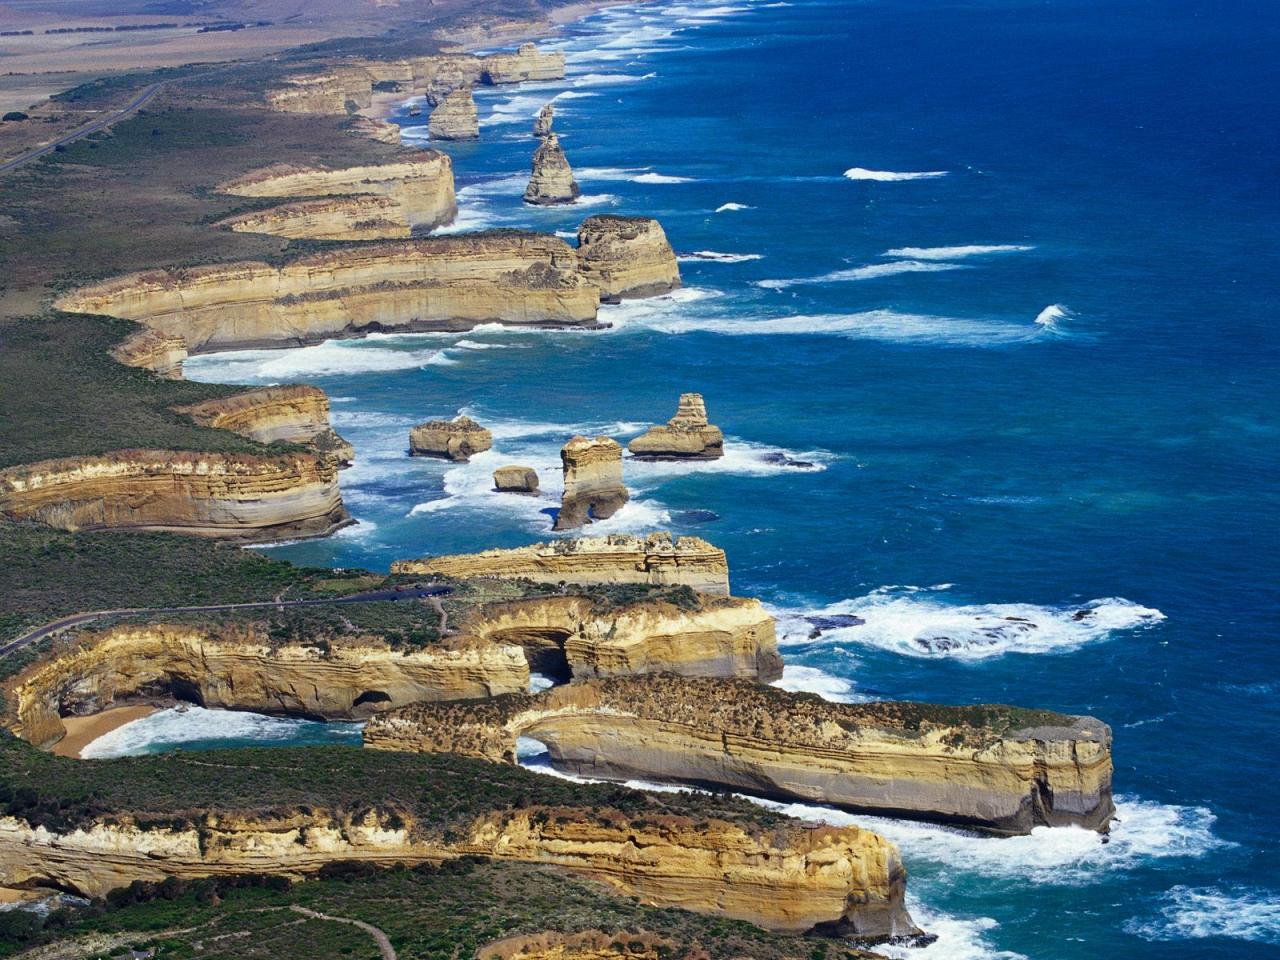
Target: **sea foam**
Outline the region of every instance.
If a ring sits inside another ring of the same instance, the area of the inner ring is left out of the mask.
[[[799,285],[803,285],[875,279],[906,273],[929,272],[937,272],[963,269],[963,265],[943,262],[904,260],[887,263],[868,265],[834,271],[810,277],[783,279],[768,279],[755,281],[754,285],[768,289],[780,290]]]
[[[1001,253],[1032,251],[1034,246],[1027,245],[999,244],[997,245],[967,245],[936,247],[907,247],[891,249],[884,252],[881,256],[919,260],[950,260]]]
[[[80,752],[84,759],[102,759],[156,752],[158,747],[167,748],[218,740],[247,740],[267,745],[289,743],[309,734],[308,741],[359,742],[362,723],[327,724],[314,721],[274,717],[248,712],[191,707],[166,709],[123,725],[93,741]]]
[[[1280,895],[1273,891],[1236,887],[1193,887],[1178,885],[1163,894],[1154,916],[1132,918],[1123,926],[1127,932],[1149,941],[1158,941],[1224,938],[1280,945]]]
[[[853,180],[888,182],[908,181],[939,178],[947,175],[947,171],[931,171],[901,172],[872,170],[859,167],[854,167],[846,170],[843,175],[846,178]]]

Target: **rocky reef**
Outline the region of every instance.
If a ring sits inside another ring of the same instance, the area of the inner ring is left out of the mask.
[[[685,393],[680,397],[676,414],[665,426],[656,426],[630,441],[628,448],[635,459],[654,460],[716,459],[723,456],[723,434],[719,427],[709,425],[703,396],[697,393]]]
[[[354,455],[351,446],[337,434],[330,425],[328,397],[321,389],[307,385],[288,385],[254,389],[237,394],[175,409],[203,425],[232,431],[262,443],[285,442],[310,445],[319,450],[333,453],[342,463],[350,463]]]
[[[581,192],[555,133],[550,131],[541,141],[533,155],[531,177],[523,196],[525,202],[534,205],[550,205],[571,203],[579,197]]]
[[[554,525],[555,530],[575,529],[593,521],[606,519],[618,511],[630,498],[622,479],[622,447],[614,440],[601,436],[593,440],[575,435],[561,450],[564,484],[561,506]]]
[[[428,119],[428,134],[430,139],[452,141],[478,139],[480,134],[477,111],[473,95],[470,86],[462,86],[450,92],[439,101],[432,111]]]
[[[697,537],[673,538],[669,533],[654,533],[643,537],[623,534],[592,538],[566,539],[511,549],[494,549],[478,553],[396,561],[391,572],[412,575],[436,575],[459,579],[479,577],[517,578],[545,583],[618,584],[626,583],[684,586],[705,594],[727,596],[729,592],[728,564],[724,551]]]
[[[123,450],[101,455],[65,458],[0,470],[0,518],[35,521],[70,531],[120,528],[187,533],[205,536],[257,540],[324,535],[349,522],[337,485],[338,458],[309,452],[273,456],[145,450]]]
[[[531,81],[543,81],[563,79],[565,75],[565,54],[560,51],[542,52],[532,43],[522,43],[515,53],[496,54],[485,57],[481,78],[482,82],[489,84],[521,83]]]
[[[446,459],[457,462],[467,462],[472,455],[490,449],[492,445],[492,433],[467,416],[460,416],[451,421],[435,420],[414,426],[410,431],[409,452],[411,456],[425,456]]]
[[[660,224],[652,218],[597,215],[585,219],[578,230],[578,253],[582,272],[600,287],[602,296],[607,299],[653,296],[669,292],[680,286],[680,274],[675,254]]]
[[[188,355],[185,341],[181,337],[163,334],[157,331],[145,328],[128,336],[112,349],[111,356],[120,363],[132,367],[147,369],[166,379],[183,379],[182,365]]]
[[[574,249],[553,236],[508,231],[349,247],[295,259],[279,267],[259,262],[243,262],[130,274],[70,292],[57,300],[59,309],[135,319],[165,335],[181,337],[192,352],[248,346],[289,346],[371,331],[464,330],[483,322],[549,326],[594,326],[599,296],[597,288],[580,274]]]
[[[593,778],[673,781],[747,791],[782,800],[821,803],[878,815],[918,818],[1006,834],[1026,834],[1035,826],[1079,826],[1104,832],[1112,818],[1110,728],[1096,719],[1000,706],[953,707],[901,702],[838,705],[806,694],[790,694],[749,682],[659,675],[577,683],[536,696],[517,694],[478,705],[441,707],[412,705],[382,716],[367,729],[369,744],[391,749],[439,750],[513,762],[516,736],[532,737],[546,744],[557,769]]]
[[[536,470],[531,467],[520,465],[506,465],[495,470],[493,474],[494,488],[497,492],[537,495],[539,488],[539,480]]]
[[[547,103],[540,110],[536,116],[533,128],[534,137],[543,138],[549,135],[552,131],[555,111],[553,103]]]
[[[361,194],[348,196],[290,202],[265,209],[238,214],[219,221],[216,225],[236,232],[261,233],[293,239],[346,240],[402,239],[411,236],[412,228],[400,202],[392,197],[375,194]]]

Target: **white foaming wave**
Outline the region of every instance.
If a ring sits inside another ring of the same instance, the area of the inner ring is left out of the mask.
[[[1007,252],[1024,252],[1036,249],[1032,245],[998,244],[996,245],[967,245],[936,247],[910,247],[896,248],[885,251],[881,256],[921,260],[948,260]]]
[[[678,184],[695,182],[694,178],[670,175],[666,175],[655,172],[649,172],[638,175],[634,178],[634,182],[646,184]]]
[[[836,702],[863,702],[870,699],[854,691],[854,684],[850,681],[834,676],[816,668],[791,664],[786,664],[783,670],[783,676],[771,685],[790,692],[803,692],[816,694],[824,699]]]
[[[1035,323],[1046,329],[1054,329],[1059,321],[1069,318],[1073,315],[1068,308],[1061,304],[1053,304],[1044,308],[1035,319]]]
[[[800,473],[816,473],[824,471],[834,455],[822,450],[795,451],[728,436],[725,440],[723,456],[713,460],[669,460],[649,461],[628,457],[624,460],[628,483],[642,487],[664,481],[670,477],[701,473],[710,473],[752,476],[770,476]]]
[[[756,208],[745,204],[734,202],[728,202],[716,208],[715,213],[742,211]]]
[[[580,87],[606,86],[639,82],[657,77],[656,72],[650,72],[642,75],[638,75],[618,73],[588,73],[576,76],[571,78],[573,86]]]
[[[186,743],[216,739],[249,739],[266,743],[277,743],[293,739],[307,726],[322,726],[314,721],[273,717],[242,711],[216,710],[193,706],[185,709],[173,708],[162,710],[119,727],[88,744],[80,753],[84,759],[100,759],[144,754],[151,745],[158,743],[179,745]],[[363,727],[362,723],[343,724],[355,734]]]
[[[438,350],[398,350],[371,345],[369,341],[328,341],[312,346],[275,350],[228,351],[190,358],[183,365],[189,379],[209,382],[240,383],[275,383],[328,375],[341,375],[406,370],[455,362]]]
[[[488,126],[524,122],[531,119],[549,102],[557,102],[562,100],[596,96],[594,92],[565,90],[548,97],[545,92],[530,94],[517,94],[493,103],[489,113],[479,119],[480,126]]]
[[[619,201],[617,197],[611,194],[597,194],[593,195],[583,194],[574,200],[572,205],[577,206],[617,205]],[[540,208],[545,209],[551,212],[555,212],[553,207]]]
[[[585,167],[574,170],[574,177],[581,181],[631,181],[644,172],[649,168],[591,167]]]
[[[1125,931],[1149,941],[1163,941],[1220,938],[1275,944],[1280,944],[1280,895],[1273,891],[1251,888],[1192,887],[1179,884],[1163,894],[1156,917],[1133,918],[1124,925]]]
[[[923,947],[894,944],[876,945],[875,953],[893,960],[1028,960],[1023,954],[997,949],[990,944],[986,935],[1000,926],[994,918],[982,917],[964,918],[948,914],[927,905],[916,896],[908,892],[905,903],[912,917],[919,926],[938,939]]]
[[[1023,603],[987,604],[960,604],[943,602],[938,588],[883,587],[861,598],[846,600],[815,611],[777,610],[780,646],[856,643],[908,656],[978,660],[1010,653],[1058,653],[1074,650],[1086,644],[1108,639],[1121,632],[1149,627],[1166,619],[1162,612],[1122,598],[1096,599],[1080,605],[1049,606]],[[810,640],[810,617],[839,617],[856,617],[864,622],[825,631],[818,640]]]
[[[739,263],[764,259],[762,254],[748,254],[730,253],[707,250],[700,250],[692,253],[678,255],[677,260],[683,262],[695,262],[700,261],[724,263]]]
[[[459,188],[455,197],[460,203],[474,200],[478,198],[498,196],[520,196],[527,185],[529,177],[528,173],[510,173]]]
[[[908,260],[879,264],[874,264],[835,271],[810,277],[786,279],[769,279],[754,281],[754,285],[768,289],[780,290],[799,285],[817,284],[835,282],[866,280],[907,273],[922,272],[937,272],[964,269],[963,265],[950,263]]]
[[[846,169],[843,175],[847,179],[886,182],[893,182],[940,178],[947,175],[948,171],[924,171],[908,172],[880,171],[857,167]]]
[[[530,672],[529,692],[536,693],[547,690],[556,685],[556,681],[551,678],[536,672]],[[519,755],[520,746],[518,742],[517,749],[517,754]]]

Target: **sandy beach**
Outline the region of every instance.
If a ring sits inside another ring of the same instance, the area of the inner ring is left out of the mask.
[[[156,712],[160,708],[151,704],[133,704],[110,708],[94,715],[82,717],[64,717],[63,722],[68,734],[52,748],[52,752],[62,757],[79,758],[81,751],[89,744],[100,737],[123,725]]]

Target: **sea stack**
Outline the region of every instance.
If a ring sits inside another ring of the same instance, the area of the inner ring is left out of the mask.
[[[459,61],[453,60],[447,60],[439,65],[427,84],[425,96],[426,102],[433,108],[437,107],[454,91],[469,85],[471,78],[467,75]]]
[[[600,287],[602,299],[610,300],[625,297],[648,297],[666,293],[680,286],[680,274],[675,254],[659,222],[650,218],[609,215],[597,215],[585,219],[578,230],[578,254],[581,272]]]
[[[444,97],[431,113],[428,122],[428,134],[430,139],[453,141],[479,139],[479,128],[477,111],[471,88],[465,86],[454,90]]]
[[[622,479],[622,448],[616,441],[602,436],[591,439],[576,435],[562,448],[561,455],[563,465],[564,491],[560,510],[554,526],[555,530],[575,529],[595,520],[603,520],[613,515],[628,501],[629,495]]]
[[[516,52],[494,54],[484,59],[484,67],[480,75],[481,82],[491,85],[532,81],[564,80],[566,59],[563,51],[541,52],[532,41],[520,45]]]
[[[499,468],[493,472],[494,488],[498,492],[525,494],[537,494],[539,489],[539,480],[536,470],[531,467],[519,465],[508,465]]]
[[[629,442],[628,448],[635,459],[648,460],[703,460],[716,459],[723,456],[723,435],[721,429],[708,423],[704,399],[699,393],[686,393],[681,395],[675,416],[669,420],[666,426],[655,426]]]
[[[492,445],[492,434],[467,416],[460,416],[452,421],[434,420],[412,427],[410,433],[410,455],[433,457],[459,462],[467,462],[472,455],[490,449]]]
[[[542,107],[535,119],[533,130],[535,137],[544,138],[551,133],[554,119],[554,108],[553,104],[549,103]]]
[[[572,171],[559,143],[557,134],[550,132],[541,142],[533,156],[531,178],[523,197],[524,202],[535,205],[570,204],[580,196],[580,188],[573,176]]]

